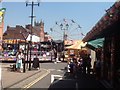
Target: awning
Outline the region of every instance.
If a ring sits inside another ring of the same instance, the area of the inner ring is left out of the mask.
[[[74,41],[74,44],[70,46],[66,47],[66,49],[80,49],[85,46],[86,43],[85,42],[84,44],[82,40],[78,40]]]
[[[103,47],[103,44],[105,39],[103,38],[98,38],[100,39],[93,40],[88,42],[87,45],[89,48],[93,49],[101,47]]]

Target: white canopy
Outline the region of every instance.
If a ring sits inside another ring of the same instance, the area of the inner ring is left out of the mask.
[[[32,35],[32,42],[40,42],[40,37],[36,36],[37,35]],[[27,38],[27,41],[31,41],[30,40],[31,35],[29,34]]]
[[[66,47],[66,49],[81,49],[81,47],[85,47],[86,43],[82,43],[84,42],[81,40],[75,40],[73,45]]]

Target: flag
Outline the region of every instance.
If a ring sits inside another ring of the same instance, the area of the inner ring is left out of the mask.
[[[71,19],[72,23],[76,23],[74,22],[76,21],[72,20]]]
[[[0,11],[0,24],[3,20],[5,11],[6,11],[6,8],[1,8]]]
[[[53,30],[51,27],[50,29],[51,33]]]
[[[67,20],[64,18],[63,20],[65,25],[67,22]]]
[[[57,21],[56,24],[57,25],[58,25]]]
[[[82,28],[79,24],[78,27],[78,28]]]
[[[82,36],[85,36],[83,35],[85,34],[81,33]]]

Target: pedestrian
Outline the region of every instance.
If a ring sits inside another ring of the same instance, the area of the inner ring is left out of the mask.
[[[93,66],[93,75],[97,74],[96,73],[96,61],[95,59]]]
[[[22,60],[24,57],[24,56],[21,49],[17,52],[16,57],[16,68],[18,72],[22,72],[23,67]]]
[[[44,51],[43,55],[43,59],[46,60],[46,53]]]
[[[95,68],[96,74],[96,79],[100,79],[101,73],[101,60],[99,58],[96,62]]]
[[[91,68],[92,64],[91,66],[91,61],[90,54],[88,54],[87,59],[87,74],[90,74]]]
[[[83,73],[86,74],[87,62],[87,54],[84,54],[82,58],[82,63],[83,69]]]
[[[33,69],[40,69],[39,60],[38,55],[37,57],[37,53],[34,57],[33,62],[33,66],[32,64]]]
[[[70,68],[70,72],[71,76],[74,76],[75,72],[75,64],[72,59],[70,62],[70,66],[69,64]]]
[[[74,73],[75,75],[78,70],[78,63],[76,55],[75,57],[74,55],[73,60],[75,66],[74,71]]]
[[[81,57],[78,62],[79,70],[80,73],[82,73],[83,69],[83,61]]]
[[[68,61],[67,70],[68,73],[70,73],[70,61]],[[69,59],[68,58],[68,60],[69,60]],[[71,60],[71,59],[70,58],[70,60]]]
[[[55,48],[54,50],[54,57],[55,61],[57,57],[57,52]]]

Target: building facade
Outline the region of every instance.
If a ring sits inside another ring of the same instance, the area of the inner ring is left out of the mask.
[[[13,45],[11,44],[19,44],[25,42],[25,40],[28,40],[27,36],[28,37],[32,34],[32,36],[34,36],[38,38],[39,36],[39,40],[37,40],[38,44],[41,42],[44,42],[49,41],[49,37],[50,37],[48,33],[46,32],[44,32],[44,25],[43,21],[37,22],[35,20],[33,28],[30,24],[29,24],[24,27],[19,25],[16,25],[16,27],[13,27],[7,26],[7,30],[4,32],[3,37],[4,43],[6,47],[6,43],[8,47],[9,44]],[[32,41],[33,39],[35,37],[32,37]],[[32,33],[31,32],[32,29]]]
[[[101,79],[106,81],[114,88],[120,88],[120,47],[119,49],[120,45],[120,24],[119,26],[120,22],[120,1],[116,2],[115,2],[112,7],[110,7],[108,11],[106,13],[98,22],[95,26],[96,27],[93,27],[91,31],[87,33],[88,34],[84,37],[83,41],[88,42],[92,41],[97,40],[100,38],[104,38],[103,43],[102,41],[103,45],[98,53],[97,51],[95,52],[99,55],[96,56],[100,56],[97,58],[101,59]]]
[[[2,52],[2,47],[3,35],[3,30],[4,22],[0,23],[0,52]]]
[[[40,38],[40,42],[44,42],[45,38],[44,25],[44,21],[43,23],[42,19],[40,23],[35,21],[34,25],[33,29],[34,27],[34,30],[37,30]]]

